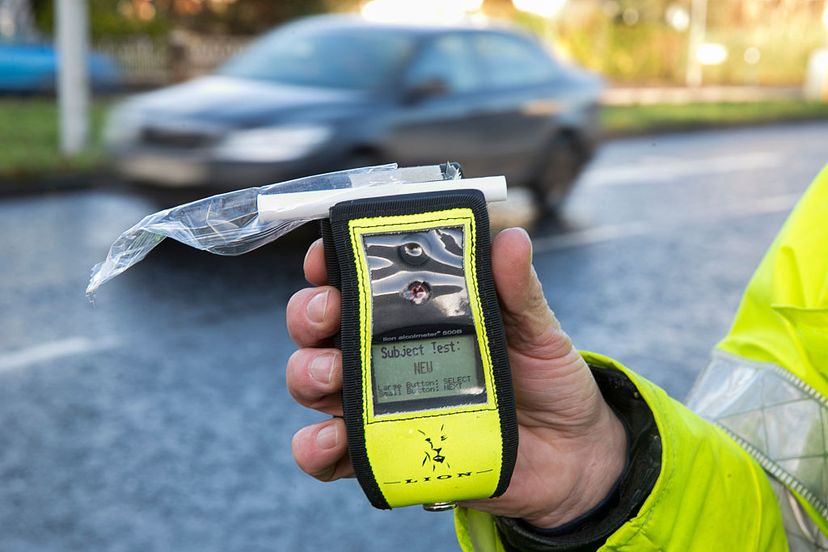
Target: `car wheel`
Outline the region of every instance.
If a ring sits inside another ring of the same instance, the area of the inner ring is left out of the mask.
[[[557,211],[572,189],[582,166],[582,157],[576,144],[571,139],[559,135],[550,145],[547,149],[545,158],[541,160],[539,174],[531,188],[536,201],[541,210],[547,213]]]

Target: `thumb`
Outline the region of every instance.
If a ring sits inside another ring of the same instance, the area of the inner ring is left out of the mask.
[[[532,243],[526,231],[521,228],[510,228],[499,233],[494,240],[492,248],[492,267],[497,291],[500,301],[504,324],[510,347],[529,356],[548,360],[565,356],[572,350],[572,345],[568,337],[561,329],[558,321],[548,305],[540,282],[532,265]]]
[[[500,233],[494,240],[492,254],[492,265],[496,288],[500,299],[504,325],[510,351],[509,355],[516,401],[522,425],[538,427],[577,430],[595,421],[595,400],[600,394],[585,361],[575,348],[548,305],[540,282],[531,264],[532,244],[525,230],[514,228]]]

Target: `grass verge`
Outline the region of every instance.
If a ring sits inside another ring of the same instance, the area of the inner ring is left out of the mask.
[[[828,103],[807,102],[791,100],[744,103],[697,103],[681,105],[663,104],[627,106],[607,106],[603,109],[602,120],[605,131],[609,136],[620,136],[673,130],[677,131],[704,128],[799,120],[828,119]]]
[[[92,103],[89,147],[79,157],[67,158],[59,154],[58,107],[54,98],[0,98],[0,179],[8,180],[34,178],[45,176],[56,176],[94,170],[103,162],[103,151],[101,131],[108,102],[99,101]]]

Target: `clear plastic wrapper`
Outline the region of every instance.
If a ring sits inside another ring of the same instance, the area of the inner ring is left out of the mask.
[[[146,217],[118,237],[112,245],[105,260],[93,267],[86,292],[90,299],[102,284],[127,270],[140,261],[165,238],[171,238],[194,248],[221,255],[231,256],[244,254],[273,241],[313,218],[259,217],[258,197],[299,192],[344,190],[351,188],[431,180],[449,180],[461,178],[459,167],[454,164],[428,167],[398,168],[396,163],[348,170],[313,176],[220,194],[160,211]]]

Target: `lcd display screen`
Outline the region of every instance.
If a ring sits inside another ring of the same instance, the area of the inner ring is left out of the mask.
[[[483,392],[483,383],[480,378],[476,351],[477,341],[474,335],[459,335],[432,339],[405,341],[372,345],[372,360],[376,402],[380,404],[391,402],[448,397],[460,395],[476,395]]]

